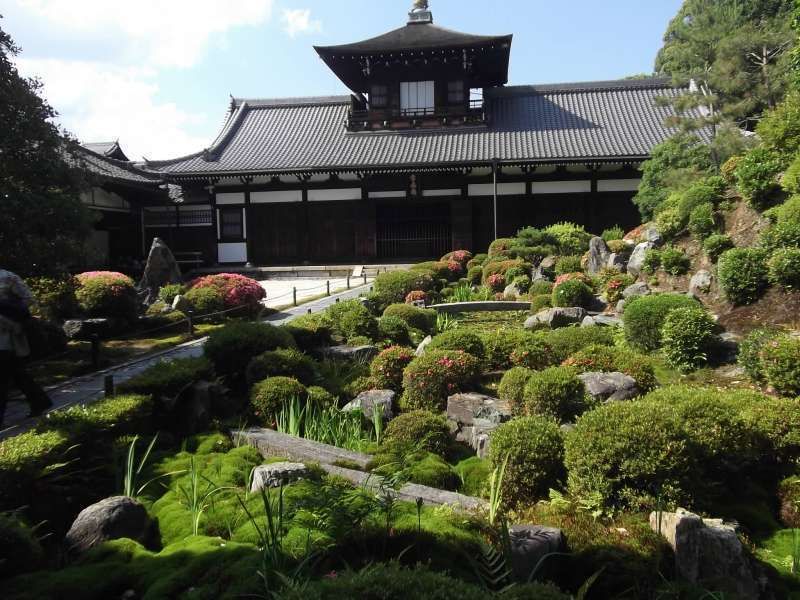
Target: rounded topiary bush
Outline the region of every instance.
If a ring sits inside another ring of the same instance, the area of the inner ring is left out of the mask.
[[[592,290],[587,284],[579,280],[575,279],[566,281],[555,286],[552,293],[552,304],[556,307],[584,307],[588,306],[593,296]]]
[[[415,358],[406,368],[403,375],[403,394],[400,401],[401,406],[404,410],[423,409],[441,411],[445,409],[448,396],[469,388],[480,373],[479,360],[473,356],[463,351],[427,350],[424,355]]]
[[[75,316],[78,306],[76,294],[79,284],[76,277],[69,275],[64,275],[56,278],[46,277],[34,277],[26,278],[25,282],[35,298],[35,302],[30,308],[33,315],[38,316],[49,321],[58,321]]]
[[[213,313],[219,313],[225,310],[225,303],[223,295],[221,291],[213,287],[199,287],[187,291],[184,297],[191,307],[191,308],[197,316],[209,315]]]
[[[800,248],[783,248],[775,251],[768,261],[768,271],[770,283],[789,289],[800,289]]]
[[[636,382],[640,392],[645,393],[655,388],[657,384],[653,363],[649,357],[627,349],[604,345],[590,345],[572,355],[561,364],[572,368],[578,373],[595,372],[620,372],[633,378]]]
[[[689,372],[706,364],[717,339],[716,333],[717,325],[712,316],[701,306],[678,308],[668,312],[661,329],[662,349],[668,364],[682,372]]]
[[[234,322],[212,332],[204,346],[204,355],[213,362],[216,371],[219,375],[230,376],[243,373],[251,359],[265,352],[279,348],[292,348],[296,347],[294,339],[290,333],[284,329],[266,323]]]
[[[535,295],[531,297],[531,312],[534,314],[544,309],[552,307],[552,293],[545,294]]]
[[[675,276],[679,276],[687,273],[690,265],[690,261],[687,255],[681,249],[673,247],[667,247],[662,249],[660,255],[661,267],[669,274]]]
[[[403,345],[410,344],[411,340],[408,324],[402,319],[396,316],[389,315],[378,318],[378,330],[380,338],[390,343]]]
[[[253,316],[258,315],[264,306],[260,303],[266,298],[266,292],[259,283],[255,280],[239,274],[223,273],[205,276],[194,280],[188,286],[187,299],[194,297],[193,291],[199,289],[213,289],[217,291],[222,299],[225,310],[240,309],[240,311],[232,311],[235,315],[240,316],[245,314]]]
[[[524,346],[532,340],[537,339],[532,331],[514,328],[502,328],[481,333],[481,338],[485,352],[485,366],[491,370],[504,370],[513,366],[511,355],[515,350]]]
[[[509,358],[512,365],[536,370],[543,369],[554,364],[553,359],[552,348],[544,339],[532,334],[523,337],[512,351]]]
[[[680,308],[694,308],[700,306],[697,301],[684,295],[676,294],[658,294],[635,298],[626,304],[623,315],[625,338],[635,348],[647,352],[654,351],[661,346],[662,337],[661,330],[668,315],[671,311]]]
[[[416,290],[431,291],[434,287],[434,278],[428,273],[410,270],[399,270],[379,274],[376,278],[373,287],[374,296],[383,304],[379,307],[382,311],[386,306],[395,303],[403,303],[409,293]]]
[[[390,447],[409,448],[431,452],[438,455],[444,455],[451,443],[451,433],[446,419],[442,416],[426,410],[415,410],[399,415],[388,424],[384,433],[383,444]]]
[[[480,266],[473,266],[468,269],[467,275],[467,279],[471,285],[480,285],[483,278],[483,268]]]
[[[332,325],[334,332],[346,340],[359,337],[375,340],[378,338],[378,325],[376,320],[365,306],[358,300],[354,299],[336,303],[327,308],[325,312]]]
[[[535,374],[534,370],[523,367],[514,367],[504,373],[498,386],[498,397],[510,403],[513,412],[518,415],[523,414],[524,404],[524,395],[525,387],[530,379]]]
[[[172,305],[175,297],[184,293],[185,293],[185,287],[181,284],[169,284],[160,288],[158,294],[158,299],[168,305]]]
[[[313,359],[302,352],[292,348],[282,348],[266,352],[252,359],[247,367],[246,374],[247,382],[251,385],[266,378],[278,376],[288,376],[296,379],[305,385],[310,385],[318,378],[317,364]]]
[[[551,418],[560,423],[570,422],[585,411],[588,405],[587,393],[583,382],[577,378],[575,371],[569,367],[552,367],[535,373],[529,379],[524,389],[523,396],[525,413],[531,415],[538,415]]]
[[[431,334],[436,322],[436,311],[429,309],[423,309],[413,306],[405,304],[392,304],[385,309],[383,313],[384,317],[390,316],[399,318],[406,322],[410,328],[417,329],[427,334]]]
[[[83,272],[76,277],[78,285],[75,295],[80,309],[90,317],[106,317],[130,319],[135,318],[137,310],[137,298],[133,280],[122,273],[105,271]]]
[[[293,319],[283,327],[293,336],[298,347],[306,352],[330,345],[332,332],[332,324],[328,316],[323,313],[309,314],[301,315]]]
[[[720,234],[714,234],[706,238],[703,243],[703,250],[712,262],[716,263],[721,255],[725,252],[735,247],[732,239],[728,235]]]
[[[677,410],[673,407],[659,402],[630,401],[604,404],[584,414],[578,421],[575,429],[566,439],[565,464],[569,474],[568,481],[570,493],[581,498],[600,498],[606,504],[634,508],[654,506],[654,499],[659,493],[666,503],[685,501],[683,492],[692,458]]]
[[[544,341],[552,350],[552,365],[558,365],[575,353],[589,346],[596,345],[614,345],[614,333],[613,328],[596,326],[588,327],[566,327],[554,330],[537,331],[535,335]]]
[[[782,335],[765,343],[761,352],[761,363],[766,381],[771,386],[780,394],[793,397],[800,396],[800,339],[787,335]]]
[[[756,248],[734,248],[723,253],[718,262],[718,276],[720,286],[726,298],[735,305],[741,305],[750,304],[758,300],[768,285],[768,270],[766,262],[767,255],[764,250]]]
[[[307,388],[308,395],[307,396],[307,402],[320,407],[329,407],[338,405],[336,396],[324,388],[317,386],[312,386]]]
[[[563,274],[579,272],[583,270],[582,263],[582,257],[579,255],[574,255],[572,256],[563,256],[556,260],[555,267],[555,272],[558,276]]]
[[[758,383],[765,383],[765,378],[764,370],[761,358],[764,347],[767,343],[778,338],[782,334],[779,330],[768,328],[759,328],[749,333],[742,341],[739,346],[739,351],[737,359],[737,363],[742,367],[753,382]]]
[[[375,357],[370,365],[370,376],[377,389],[388,389],[399,391],[402,389],[403,372],[406,367],[415,357],[415,353],[411,348],[396,346],[385,349]]]
[[[485,355],[485,350],[483,342],[479,335],[468,330],[458,329],[451,329],[435,336],[427,349],[448,350],[460,350],[466,352],[479,359],[483,359]]]
[[[709,203],[704,203],[694,208],[691,212],[688,224],[689,230],[696,238],[703,240],[715,232],[717,226],[715,210],[713,204]]]
[[[265,422],[270,422],[284,407],[289,401],[298,400],[304,405],[308,398],[308,391],[306,387],[294,378],[279,376],[266,379],[255,384],[250,392],[250,405],[253,415]]]
[[[491,444],[489,458],[493,467],[500,467],[507,460],[505,474],[502,483],[502,500],[505,505],[512,507],[522,504],[533,504],[537,500],[547,496],[549,488],[557,487],[564,474],[564,442],[562,432],[554,421],[545,417],[529,416],[514,419],[497,427],[490,435]]]

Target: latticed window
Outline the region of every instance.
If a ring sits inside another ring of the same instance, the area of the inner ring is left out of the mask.
[[[435,106],[434,101],[434,81],[418,81],[416,82],[401,82],[401,109],[404,114],[415,115],[420,115],[433,114]]]
[[[243,212],[241,208],[226,208],[220,210],[220,235],[222,240],[239,240],[243,239]]]
[[[370,104],[372,108],[385,108],[388,104],[388,86],[384,85],[372,85],[370,93]]]
[[[448,104],[463,104],[465,96],[464,86],[464,82],[460,80],[456,81],[448,81]]]

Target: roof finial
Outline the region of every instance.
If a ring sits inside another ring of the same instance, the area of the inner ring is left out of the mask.
[[[409,13],[409,24],[416,23],[432,23],[433,21],[432,13],[429,9],[429,4],[428,0],[415,0],[411,10]]]

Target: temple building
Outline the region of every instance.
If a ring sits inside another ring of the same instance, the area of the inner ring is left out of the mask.
[[[178,207],[144,212],[148,229],[170,222],[179,251],[200,251],[208,264],[291,264],[374,263],[438,257],[457,247],[483,252],[493,239],[514,234],[521,226],[542,226],[565,220],[581,223],[594,233],[617,224],[627,228],[640,222],[632,200],[640,181],[640,167],[655,146],[676,132],[664,124],[674,110],[658,99],[682,94],[663,79],[645,79],[525,86],[507,86],[512,36],[470,35],[437,26],[426,1],[416,1],[405,26],[364,41],[314,49],[350,93],[344,96],[265,99],[232,98],[222,130],[207,149],[172,160],[147,162],[144,167],[183,189]]]

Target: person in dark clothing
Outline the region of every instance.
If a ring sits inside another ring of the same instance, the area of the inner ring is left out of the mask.
[[[29,307],[33,299],[31,292],[19,276],[7,270],[0,269],[0,426],[2,428],[8,396],[12,382],[23,392],[30,406],[30,417],[39,415],[52,406],[52,402],[44,391],[33,379],[25,368],[24,359],[30,355],[30,349],[24,329],[25,321],[30,318]]]

